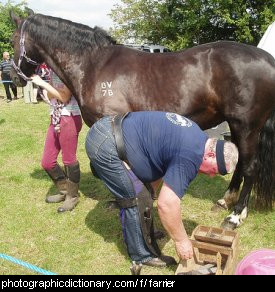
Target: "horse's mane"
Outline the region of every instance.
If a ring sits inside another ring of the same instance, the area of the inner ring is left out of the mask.
[[[96,26],[97,27],[92,28],[88,26],[63,19],[55,17],[42,15],[43,14],[36,14],[28,19],[25,31],[29,33],[32,38],[37,42],[42,42],[48,46],[69,50],[73,52],[78,52],[82,54],[84,50],[104,47],[110,45],[115,45],[116,41],[112,37],[108,35],[106,31]]]

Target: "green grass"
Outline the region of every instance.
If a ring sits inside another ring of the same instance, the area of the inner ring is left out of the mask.
[[[78,275],[129,274],[130,262],[123,241],[119,219],[118,210],[110,210],[105,207],[111,196],[101,182],[93,177],[89,168],[89,162],[85,152],[84,144],[88,127],[84,126],[79,137],[78,157],[81,167],[80,202],[74,211],[63,214],[56,213],[58,205],[44,203],[46,195],[55,191],[52,183],[45,172],[41,168],[40,163],[46,131],[49,123],[48,106],[42,102],[35,104],[24,104],[23,98],[7,104],[0,96],[0,252],[9,255],[58,274]],[[192,184],[182,202],[182,217],[189,235],[198,224],[218,227],[228,212],[212,213],[210,209],[215,201],[221,197],[226,190],[230,177],[216,177],[211,179],[200,175]],[[240,236],[240,250],[239,259],[252,250],[259,248],[275,248],[275,212],[260,213],[251,208],[249,216],[245,223],[238,229]],[[0,275],[30,275],[36,273],[0,258]],[[176,267],[164,269],[144,267],[141,274],[173,275]],[[159,242],[163,252],[176,257],[173,243],[167,236]],[[157,213],[155,212],[157,226],[162,229]]]

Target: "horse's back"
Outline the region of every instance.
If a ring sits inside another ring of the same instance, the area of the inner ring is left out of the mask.
[[[152,54],[121,46],[115,46],[113,49],[112,61],[107,65],[109,66],[108,72],[112,72],[114,79],[121,75],[126,76],[124,80],[132,86],[133,92],[138,91],[138,95],[147,99],[151,98],[152,102],[163,103],[160,101],[164,99],[173,100],[168,96],[173,96],[178,100],[174,102],[181,105],[183,112],[189,112],[189,108],[190,102],[200,103],[197,99],[208,101],[206,97],[216,95],[216,101],[220,103],[217,99],[224,99],[228,94],[230,98],[234,95],[237,96],[238,88],[247,87],[247,83],[255,83],[258,87],[259,73],[263,84],[273,82],[275,85],[275,65],[274,58],[266,52],[256,47],[231,41],[220,41],[201,45],[181,51],[161,54]],[[232,91],[231,95],[228,91]]]
[[[105,50],[108,56],[105,67],[100,70],[97,75],[94,100],[99,103],[104,115],[122,111],[159,110],[176,112],[191,118],[203,128],[208,128],[232,117],[242,119],[242,113],[250,111],[252,117],[254,113],[251,109],[254,105],[264,100],[267,107],[273,107],[272,97],[263,91],[275,84],[274,64],[269,54],[255,47],[234,42],[226,41],[220,41],[197,46],[178,52],[158,54],[147,53],[122,46],[111,46]],[[108,98],[102,98],[102,84],[105,80],[109,85],[113,95]],[[259,73],[262,78],[259,80]]]

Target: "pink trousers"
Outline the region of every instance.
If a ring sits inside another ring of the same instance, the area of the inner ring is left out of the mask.
[[[62,160],[64,165],[68,165],[73,164],[77,161],[76,155],[78,140],[78,136],[80,131],[82,127],[82,120],[80,115],[75,116],[62,116],[60,123],[60,133],[56,132],[52,123],[49,126],[46,138],[43,155],[41,163],[42,167],[46,170],[50,170],[56,166],[58,156],[61,150],[62,156]]]

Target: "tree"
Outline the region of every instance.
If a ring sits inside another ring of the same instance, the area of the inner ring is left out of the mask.
[[[257,45],[266,29],[275,19],[274,0],[164,0],[157,1],[151,0],[120,0],[123,4],[115,6],[110,15],[115,23],[115,26],[112,32],[117,39],[124,42],[128,39],[132,39],[136,42],[148,42],[158,43],[169,47],[175,50],[194,46],[199,44],[221,40],[233,40],[249,44]]]
[[[112,10],[110,15],[113,20],[115,24],[113,29],[111,29],[111,33],[115,36],[117,40],[121,42],[125,42],[133,40],[136,42],[142,42],[145,40],[151,40],[149,41],[159,40],[160,31],[158,31],[159,22],[161,21],[160,16],[161,5],[163,4],[163,0],[123,0],[121,5],[117,4],[113,10]]]
[[[1,3],[0,4],[0,52],[1,54],[5,51],[12,53],[13,49],[10,43],[11,36],[15,29],[15,25],[14,24],[11,20],[9,15],[9,11],[12,9],[16,14],[22,16],[26,16],[26,14],[22,8],[26,6],[26,2],[24,1],[18,4],[13,4],[13,1],[9,0],[5,5]]]

